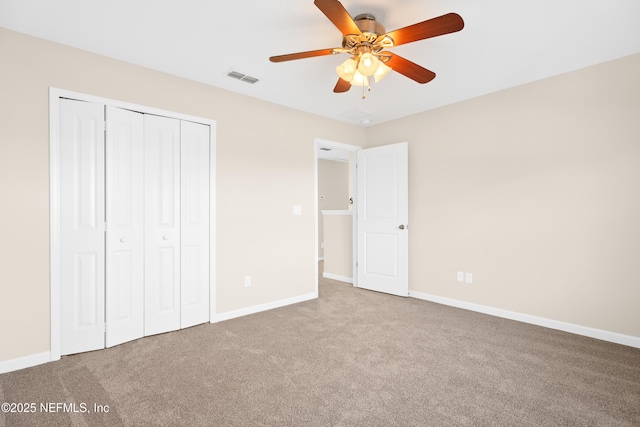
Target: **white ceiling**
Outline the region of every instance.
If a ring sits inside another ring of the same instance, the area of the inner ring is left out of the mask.
[[[270,63],[269,56],[341,46],[341,34],[310,0],[108,0],[0,0],[0,26],[290,107],[362,126],[372,125],[636,53],[640,52],[640,1],[636,0],[343,0],[342,4],[353,16],[366,12],[373,13],[389,31],[451,12],[461,14],[466,27],[460,32],[396,47],[394,52],[435,72],[437,76],[432,82],[421,85],[397,73],[392,73],[379,83],[372,86],[365,100],[361,99],[362,89],[355,87],[343,95],[331,92],[337,80],[335,68],[347,55],[326,56],[281,63]],[[261,79],[253,85],[227,77],[231,69]]]

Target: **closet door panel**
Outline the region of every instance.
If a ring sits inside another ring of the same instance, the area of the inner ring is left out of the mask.
[[[144,191],[145,217],[145,336],[180,329],[180,167],[180,120],[145,114],[144,118],[145,132],[145,145],[144,149],[145,163],[145,187]]]
[[[209,261],[210,248],[209,235],[209,205],[210,181],[209,150],[210,130],[209,126],[185,121],[181,121],[181,128],[181,312],[181,327],[184,328],[209,321],[209,284],[210,280]]]
[[[144,333],[144,254],[143,153],[144,142],[143,137],[143,114],[107,106],[106,169],[106,202],[107,206],[106,273],[106,346],[109,347],[142,337]]]
[[[104,105],[60,99],[60,213],[61,294],[61,355],[70,354],[104,348],[104,291],[105,287],[104,172]]]

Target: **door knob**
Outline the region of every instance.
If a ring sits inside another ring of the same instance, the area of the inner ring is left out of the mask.
[[[169,236],[165,235],[164,237],[163,235],[163,240],[168,240],[169,238]]]
[[[399,228],[400,229],[402,230],[405,229],[405,225],[400,225]]]
[[[121,238],[120,241],[122,243],[126,242],[125,241],[125,238]]]

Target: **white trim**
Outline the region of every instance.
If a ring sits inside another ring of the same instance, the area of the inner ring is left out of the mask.
[[[60,227],[60,215],[58,207],[60,206],[59,181],[60,172],[59,167],[60,160],[59,155],[60,150],[59,135],[59,96],[54,89],[49,88],[49,135],[50,147],[49,151],[50,161],[50,260],[49,266],[50,270],[50,361],[60,360],[61,322],[61,313],[59,299],[61,290],[60,283],[60,237],[59,233]]]
[[[352,283],[354,287],[358,287],[358,218],[357,214],[358,206],[358,193],[357,189],[358,185],[357,175],[357,153],[350,156],[351,162],[350,160],[351,175],[352,179],[351,186],[352,198],[353,198],[351,207],[352,217],[352,274],[353,278]]]
[[[508,319],[536,325],[597,339],[610,342],[637,348],[640,348],[640,337],[636,337],[574,324],[536,316],[491,307],[457,300],[418,292],[410,291],[409,296],[419,299],[459,308]]]
[[[314,214],[314,259],[319,260],[319,247],[320,243],[319,236],[319,217],[318,213],[319,207],[319,192],[318,185],[319,187],[318,172],[318,147],[319,149],[317,138],[314,141]],[[319,292],[319,282],[318,277],[319,273],[318,260],[314,264],[314,291],[317,296]],[[324,260],[324,255],[321,259]]]
[[[328,148],[343,150],[350,152],[354,152],[364,148],[362,147],[351,144],[349,144],[318,138],[314,138],[314,142],[316,143],[316,150],[321,147]]]
[[[51,361],[51,356],[49,351],[45,352],[34,354],[0,362],[0,374],[11,372],[47,363]]]
[[[149,114],[167,117],[209,125],[215,127],[216,121],[209,118],[200,117],[182,113],[132,103],[124,101],[97,96],[58,88],[49,87],[50,98],[57,98],[61,97],[66,98],[112,106],[118,108],[127,109],[145,114]]]
[[[216,136],[217,134],[216,121],[209,121],[210,131],[210,176],[209,195],[210,199],[209,216],[210,222],[209,226],[210,232],[209,240],[210,248],[209,273],[210,289],[209,287],[210,305],[210,323],[214,323],[216,318],[217,290],[217,266],[216,262],[217,256],[217,232],[216,228],[217,202],[216,198],[217,194],[216,188],[217,174],[216,160],[217,158],[217,143]]]
[[[329,273],[323,273],[323,277],[329,279],[335,280],[348,283],[353,284],[353,278],[337,275]]]
[[[347,210],[322,210],[322,214],[325,215],[352,215],[353,213],[353,211]]]
[[[272,302],[227,312],[216,315],[216,322],[228,320],[240,317],[274,309],[298,303],[318,298],[317,292],[308,294]]]
[[[60,282],[59,213],[56,207],[60,205],[59,182],[59,152],[60,148],[59,135],[59,98],[67,98],[107,105],[142,113],[168,117],[204,124],[210,126],[210,274],[210,322],[213,323],[216,316],[216,291],[217,287],[216,278],[216,143],[216,120],[184,114],[102,97],[50,87],[49,92],[49,128],[50,150],[50,328],[50,352],[47,353],[51,361],[60,360],[61,323],[60,318]]]
[[[322,256],[323,257],[318,257],[318,261],[324,261],[324,257]]]

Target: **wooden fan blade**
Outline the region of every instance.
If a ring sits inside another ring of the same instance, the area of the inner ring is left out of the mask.
[[[342,33],[344,35],[352,34],[361,35],[361,31],[352,18],[340,2],[336,0],[315,0],[314,3],[327,17]]]
[[[323,49],[311,51],[301,52],[291,54],[287,54],[283,55],[273,56],[269,58],[271,62],[281,62],[300,59],[329,55],[333,54],[334,49],[332,48],[330,49]]]
[[[393,54],[385,64],[394,70],[419,83],[423,84],[432,80],[436,77],[435,73],[416,64],[406,59],[395,54]]]
[[[464,21],[457,13],[450,13],[390,32],[386,34],[392,38],[395,46],[455,32],[462,30],[464,27]],[[386,35],[382,35],[378,38],[384,37]]]
[[[347,92],[351,88],[351,84],[340,77],[333,91],[336,93],[340,93]]]

